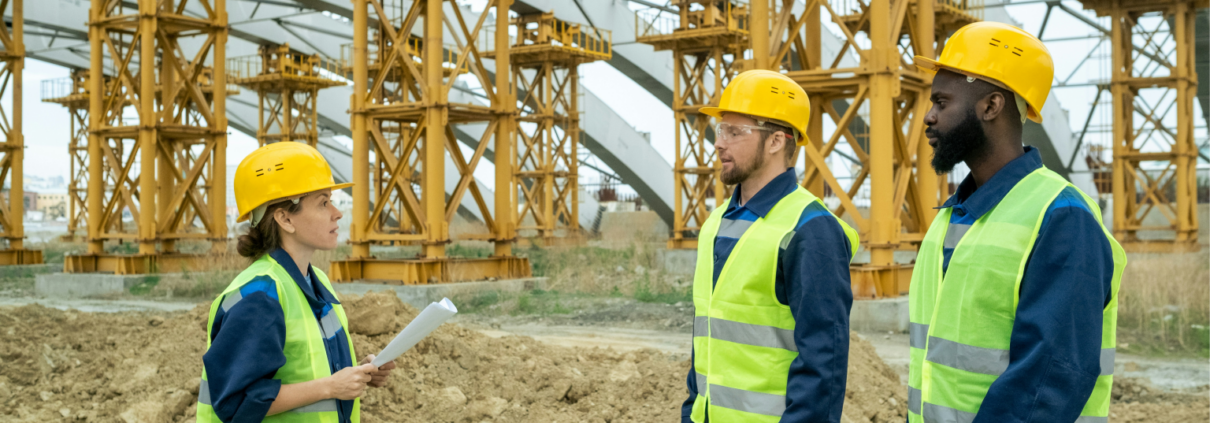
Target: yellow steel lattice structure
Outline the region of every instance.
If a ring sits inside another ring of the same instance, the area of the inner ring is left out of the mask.
[[[673,110],[675,119],[674,219],[669,248],[694,249],[697,244],[697,236],[711,209],[710,198],[716,206],[725,199],[726,191],[720,177],[721,165],[712,146],[713,134],[709,132],[710,118],[698,112],[701,107],[717,105],[724,87],[742,66],[743,55],[748,46],[749,7],[744,2],[729,0],[673,0],[671,6],[678,10],[678,15],[672,16],[660,8],[643,9],[636,13],[636,41],[652,45],[657,50],[671,50],[675,61],[674,68]]]
[[[42,101],[59,104],[67,108],[70,116],[71,124],[69,128],[70,139],[68,148],[70,159],[70,179],[68,187],[68,210],[67,233],[62,238],[69,241],[85,237],[87,226],[88,160],[89,114],[89,96],[87,89],[89,71],[85,69],[73,69],[69,77],[42,81],[41,92]],[[109,184],[106,184],[105,190],[111,191]],[[120,223],[120,219],[115,219],[114,224]]]
[[[23,183],[23,172],[24,140],[22,130],[22,78],[25,50],[23,39],[23,0],[0,0],[0,11],[12,16],[12,26],[0,26],[0,95],[9,94],[10,102],[0,106],[0,130],[5,138],[0,146],[0,181],[10,188],[0,199],[0,237],[7,241],[7,246],[0,246],[0,265],[39,264],[43,262],[41,251],[24,249],[24,235],[23,217],[25,209]]]
[[[318,55],[309,56],[291,53],[288,43],[278,46],[261,46],[257,55],[229,58],[227,69],[231,82],[256,91],[258,96],[258,120],[257,141],[261,145],[285,140],[303,142],[315,147],[318,142],[319,132],[317,114],[318,90],[346,84],[335,79],[340,70],[336,63],[322,61]]]
[[[1111,72],[1110,89],[1113,107],[1112,163],[1113,233],[1127,251],[1162,252],[1195,251],[1199,249],[1196,183],[1197,146],[1194,137],[1194,100],[1198,84],[1194,61],[1195,53],[1194,30],[1196,9],[1208,7],[1207,0],[1081,0],[1085,8],[1111,20]],[[1163,213],[1168,225],[1148,225],[1142,222],[1150,213]],[[1157,35],[1165,27],[1169,30],[1168,38]],[[1175,111],[1175,127],[1168,115]],[[1143,16],[1152,15],[1149,23],[1144,23]]]
[[[331,263],[332,280],[342,282],[364,279],[383,280],[406,284],[523,277],[531,275],[528,259],[513,256],[515,202],[508,196],[513,173],[509,160],[496,160],[494,210],[490,210],[472,175],[490,143],[497,157],[511,157],[516,113],[516,95],[510,83],[507,33],[496,33],[496,74],[493,82],[484,66],[477,45],[490,9],[496,12],[496,27],[507,27],[509,0],[490,0],[477,21],[468,22],[455,2],[443,0],[402,1],[354,0],[354,43],[350,53],[355,92],[352,96],[354,199],[350,232],[351,253],[348,259]],[[445,249],[450,240],[450,223],[461,201],[466,194],[472,195],[483,217],[487,233],[464,236],[495,242],[495,252],[490,258],[447,258]],[[370,243],[420,243],[421,252],[418,258],[406,260],[379,260],[370,255]],[[451,102],[449,94],[464,74],[484,89],[490,105]],[[470,157],[463,155],[452,126],[464,123],[486,123],[486,129]],[[445,166],[448,159],[455,167],[460,178],[447,200],[445,188]],[[371,169],[386,169],[379,183],[370,184]],[[442,40],[447,32],[455,44],[448,50]],[[415,30],[424,35],[417,43],[410,40]],[[370,15],[376,19],[375,28],[370,28]]]
[[[520,114],[514,138],[515,152],[512,165],[515,170],[512,197],[519,201],[516,227],[520,236],[526,239],[536,237],[545,245],[582,244],[585,240],[579,224],[578,148],[580,135],[579,80],[578,66],[582,63],[610,59],[612,55],[612,34],[605,30],[594,30],[556,19],[552,13],[522,15],[512,20],[510,58],[514,86],[522,93]],[[484,57],[495,59],[496,52],[491,42],[497,27],[490,27],[482,40]]]
[[[92,0],[89,25],[90,56],[89,93],[104,93],[89,96],[88,253],[66,257],[66,272],[106,272],[128,274],[201,267],[197,261],[205,256],[181,254],[177,249],[176,240],[210,241],[212,253],[226,252],[226,79],[227,14],[225,0],[140,0],[135,3]],[[137,255],[110,254],[105,251],[105,241],[131,242],[138,245]],[[108,82],[101,76],[106,68],[114,73]],[[188,6],[195,6],[201,13],[185,12]],[[105,191],[106,182],[112,183],[112,191]]]
[[[752,16],[770,16],[770,20],[752,20],[753,67],[781,70],[804,87],[812,101],[812,119],[807,134],[811,142],[801,147],[805,168],[802,185],[821,197],[834,194],[840,204],[833,212],[853,222],[870,257],[869,262],[855,265],[850,269],[855,297],[893,297],[907,292],[912,266],[895,262],[894,251],[916,249],[936,214],[934,208],[947,196],[943,184],[928,163],[933,153],[925,140],[923,119],[932,103],[928,100],[931,79],[917,71],[911,59],[916,54],[935,57],[940,43],[948,33],[979,18],[969,10],[978,9],[981,4],[917,0],[873,0],[867,3],[855,0],[811,0],[797,13],[792,0],[752,0]],[[820,39],[823,10],[845,35],[839,56],[829,62],[823,61]],[[854,200],[863,189],[868,189],[870,200],[868,212],[861,210]],[[836,149],[842,139],[853,153],[843,163]],[[842,57],[847,53],[859,59],[857,67],[844,67]],[[823,133],[824,116],[835,124],[832,134]],[[837,178],[833,169],[850,169],[851,178]],[[836,162],[830,169],[829,158]]]

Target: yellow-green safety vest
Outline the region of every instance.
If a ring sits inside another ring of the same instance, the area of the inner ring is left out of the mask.
[[[799,355],[794,338],[795,321],[788,306],[780,303],[775,294],[776,272],[781,245],[792,237],[801,214],[807,205],[820,200],[800,186],[778,202],[765,217],[753,221],[737,242],[720,273],[717,285],[713,284],[714,242],[730,200],[713,210],[700,231],[693,289],[695,310],[693,338],[695,378],[698,391],[691,417],[694,422],[702,423],[707,415],[715,422],[778,422],[784,411],[787,382],[791,362]],[[857,233],[842,220],[837,219],[849,241],[851,252],[855,254],[858,244]],[[734,225],[746,225],[750,222],[734,221]],[[819,248],[844,248],[844,246],[819,246]]]
[[[284,314],[286,333],[284,348],[286,364],[277,370],[273,378],[281,380],[283,385],[305,382],[331,376],[327,352],[324,344],[325,334],[335,333],[337,323],[349,334],[346,315],[341,304],[332,304],[332,310],[328,313],[323,322],[317,321],[305,295],[284,267],[277,263],[269,254],[265,254],[237,276],[234,280],[212,304],[207,325],[207,349],[210,349],[210,335],[216,314],[220,307],[227,311],[242,298],[238,289],[259,276],[268,276],[275,281],[277,296]],[[338,400],[327,399],[265,418],[263,422],[302,423],[338,423]],[[212,408],[205,368],[203,368],[197,408],[197,423],[220,423],[219,419]],[[330,292],[335,293],[325,273],[315,268],[315,278]],[[360,423],[360,399],[355,399],[351,417],[351,422]],[[348,335],[350,357],[355,357],[351,334]]]
[[[1035,243],[1047,209],[1065,188],[1073,186],[1056,173],[1042,167],[1026,176],[990,211],[968,227],[949,225],[951,210],[947,209],[938,214],[922,242],[914,269],[909,293],[910,323],[909,419],[911,423],[930,422],[965,423],[974,419],[991,385],[1008,368],[1010,342],[1024,269]],[[1107,422],[1111,391],[1120,280],[1126,261],[1125,253],[1108,231],[1103,231],[1112,248],[1114,264],[1111,299],[1103,312],[1101,370],[1094,389],[1077,422],[1082,423]],[[1097,220],[1102,222],[1098,205],[1081,192],[1082,197]],[[943,271],[943,247],[954,247],[947,271]]]

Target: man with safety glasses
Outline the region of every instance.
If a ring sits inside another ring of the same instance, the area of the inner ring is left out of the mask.
[[[820,200],[799,185],[793,164],[797,143],[804,143],[811,110],[806,93],[797,83],[776,72],[755,69],[736,76],[724,90],[718,107],[704,107],[701,112],[718,120],[714,128],[716,151],[722,163],[722,182],[734,186],[733,196],[715,209],[700,230],[693,290],[695,309],[692,364],[687,380],[690,395],[682,407],[682,422],[840,422],[845,392],[849,338],[848,318],[852,300],[848,265],[858,245],[856,232],[827,209]]]

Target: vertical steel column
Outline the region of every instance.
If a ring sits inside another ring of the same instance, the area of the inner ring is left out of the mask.
[[[511,68],[510,43],[508,30],[510,22],[508,11],[513,0],[497,0],[496,11],[496,27],[494,43],[495,49],[495,100],[492,105],[497,111],[498,121],[494,143],[495,161],[495,186],[494,197],[496,233],[494,235],[495,256],[512,256],[512,244],[516,237],[516,222],[517,207],[516,186],[513,182],[513,165],[516,148],[513,135],[516,130],[517,105],[516,92],[510,76]]]
[[[370,188],[369,175],[369,137],[366,112],[369,61],[368,56],[368,0],[353,0],[354,16],[353,72],[354,86],[351,102],[353,150],[352,154],[353,170],[353,196],[352,219],[350,229],[351,259],[369,258],[369,243],[365,236],[368,225]]]
[[[822,34],[822,25],[820,7],[814,6],[807,9],[803,15],[805,31],[803,40],[806,59],[802,69],[809,71],[823,69],[821,40]],[[813,148],[817,150],[823,147],[823,120],[825,115],[823,95],[810,95],[811,118],[807,130],[808,144],[803,144],[807,148]],[[825,198],[825,186],[823,178],[804,178],[801,182],[804,187],[819,198]],[[804,175],[813,172],[814,164],[804,151],[802,158],[804,169]]]
[[[924,139],[917,142],[915,175],[918,183],[919,200],[918,206],[922,214],[916,218],[922,223],[926,225],[933,221],[937,213],[935,208],[939,206],[943,198],[938,195],[939,183],[943,183],[945,178],[939,178],[929,162],[933,154],[933,148]],[[934,0],[916,0],[917,10],[913,49],[919,55],[931,58],[936,58],[935,44],[936,40]],[[921,97],[917,99],[915,114],[923,117],[931,108],[932,104],[929,98],[930,89],[922,92]]]
[[[213,227],[211,231],[212,238],[211,253],[225,253],[228,230],[226,214],[226,189],[227,185],[226,156],[228,123],[225,107],[227,91],[226,47],[228,39],[228,16],[226,12],[226,0],[213,0],[217,20],[215,24],[218,28],[213,49],[213,110],[214,122],[212,135],[214,144],[211,160],[211,177],[208,198]]]
[[[155,175],[157,150],[159,141],[156,132],[158,119],[155,113],[155,102],[156,74],[155,70],[156,44],[155,36],[157,31],[156,8],[157,0],[139,0],[139,67],[139,102],[138,153],[140,164],[139,189],[141,194],[139,198],[140,210],[137,241],[139,254],[152,255],[156,254],[156,181],[151,175]]]
[[[896,44],[891,38],[890,0],[872,0],[870,6],[870,33],[871,53],[869,61],[870,79],[870,132],[871,204],[870,208],[871,228],[867,233],[869,240],[867,245],[871,253],[870,264],[874,266],[888,266],[893,264],[893,253],[898,243],[897,235],[899,230],[897,211],[893,209],[894,187],[893,161],[895,128],[892,114],[894,113],[892,101],[898,96],[898,69]]]
[[[106,142],[99,132],[102,114],[104,113],[102,100],[105,96],[103,89],[103,62],[102,37],[106,36],[104,29],[99,23],[105,15],[105,0],[92,0],[89,20],[90,68],[88,80],[89,104],[89,130],[88,155],[89,159],[88,172],[88,197],[87,253],[95,255],[103,253],[103,238],[100,237],[102,220],[102,200],[105,182],[102,172],[102,152],[101,143]]]
[[[10,170],[9,227],[5,229],[8,234],[8,249],[18,251],[22,250],[24,234],[23,227],[24,205],[23,172],[24,139],[22,130],[23,88],[22,83],[25,51],[23,40],[23,0],[11,0],[12,4],[13,23],[11,36],[13,51],[8,52],[12,57],[8,64],[11,74],[12,94],[11,121],[7,140]]]
[[[440,258],[445,256],[445,246],[449,240],[448,223],[445,219],[445,201],[444,178],[446,133],[445,129],[448,122],[448,100],[444,91],[443,76],[444,51],[442,43],[443,36],[442,25],[443,19],[442,0],[425,0],[423,62],[424,78],[421,82],[425,87],[422,103],[424,114],[424,137],[422,151],[423,164],[421,202],[426,219],[427,237],[422,246],[422,256],[426,258]]]

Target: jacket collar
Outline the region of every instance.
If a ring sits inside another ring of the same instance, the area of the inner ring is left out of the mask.
[[[741,206],[763,218],[764,218],[780,200],[797,189],[797,175],[792,167],[777,176],[756,193],[748,202]],[[739,201],[741,197],[742,185],[736,185],[727,210],[729,212],[739,207]]]
[[[1029,146],[1025,146],[1025,154],[1011,161],[998,171],[982,186],[977,187],[973,178],[973,174],[967,175],[958,187],[956,191],[940,208],[947,208],[961,205],[965,212],[976,220],[994,208],[1008,193],[1011,189],[1025,177],[1043,166],[1040,154],[1036,148]]]
[[[311,283],[307,283],[292,257],[283,249],[279,248],[268,254],[283,268],[284,268],[307,298],[308,302],[312,308],[318,309],[323,307],[326,304],[340,304],[333,294],[327,290],[323,283],[320,282],[316,275],[312,266],[308,266],[308,272]],[[309,284],[314,289],[307,289]],[[317,292],[320,297],[315,297]]]

